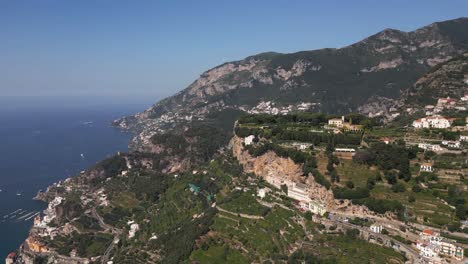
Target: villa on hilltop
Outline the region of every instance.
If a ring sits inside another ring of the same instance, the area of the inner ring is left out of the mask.
[[[328,120],[328,125],[332,127],[335,127],[340,128],[346,131],[350,131],[355,132],[363,130],[361,125],[356,125],[352,124],[352,120],[349,121],[351,122],[347,122],[346,123],[344,115],[340,118],[333,118]]]

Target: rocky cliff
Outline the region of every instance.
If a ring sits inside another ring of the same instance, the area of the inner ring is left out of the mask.
[[[233,154],[238,160],[243,167],[246,173],[252,173],[259,177],[265,178],[270,177],[274,177],[278,179],[296,182],[306,183],[310,186],[309,197],[322,203],[326,206],[328,211],[339,212],[348,215],[354,215],[358,216],[367,215],[374,215],[374,213],[370,211],[364,206],[352,205],[349,200],[339,200],[334,198],[332,191],[317,183],[312,176],[306,177],[302,176],[302,164],[296,164],[291,159],[279,157],[272,150],[260,156],[256,157],[251,156],[242,146],[243,139],[236,136],[234,136],[230,143]]]

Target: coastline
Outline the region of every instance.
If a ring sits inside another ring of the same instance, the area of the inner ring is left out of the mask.
[[[10,130],[23,129],[15,134],[32,133],[22,145],[14,144],[14,141],[4,147],[5,151],[17,151],[21,156],[21,147],[27,149],[30,156],[25,156],[20,160],[29,164],[15,171],[11,180],[2,186],[3,194],[8,200],[3,201],[8,203],[2,208],[4,214],[12,212],[19,208],[38,211],[43,216],[43,209],[49,205],[50,199],[53,199],[54,193],[47,190],[52,186],[51,182],[60,182],[74,177],[85,168],[90,168],[94,164],[112,154],[122,150],[128,151],[128,144],[132,137],[129,131],[122,130],[111,125],[112,121],[121,116],[133,113],[142,108],[145,104],[138,106],[133,104],[120,106],[114,105],[105,106],[103,111],[96,115],[93,109],[85,108],[61,109],[59,105],[58,109],[49,108],[45,109],[38,107],[39,113],[33,122],[28,122],[30,118],[27,114],[33,106],[24,109],[13,116],[9,114],[4,116],[5,122],[15,122]],[[7,243],[2,245],[2,262],[10,252],[15,251],[19,254],[28,255],[24,247],[28,234],[34,230],[33,219],[26,221],[13,219],[3,223],[1,228],[8,228],[8,234],[15,236]],[[44,156],[43,150],[48,152],[49,160],[43,161],[35,157]],[[21,196],[10,194],[10,190],[18,190],[22,192]],[[61,134],[60,138],[63,142],[57,141],[55,134]],[[30,162],[31,157],[37,160],[38,164]],[[15,188],[15,184],[24,184]],[[80,158],[80,153],[86,154]],[[14,126],[18,122],[18,129]],[[26,175],[35,175],[34,177]],[[72,153],[76,153],[77,157]]]

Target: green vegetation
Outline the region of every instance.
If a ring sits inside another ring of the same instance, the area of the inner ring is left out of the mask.
[[[193,252],[191,256],[191,259],[200,263],[230,263],[237,264],[246,263],[250,263],[247,258],[242,255],[238,250],[233,249],[228,246],[214,245],[204,249],[199,249]]]
[[[67,237],[61,236],[57,237],[49,241],[49,244],[55,248],[58,248],[58,253],[64,255],[68,255],[72,250],[76,249],[78,254],[81,256],[89,257],[101,255],[103,254],[109,244],[112,242],[113,236],[109,234],[101,233],[89,233],[81,234],[74,232]]]
[[[102,229],[101,228],[98,221],[94,218],[90,217],[86,215],[83,215],[73,222],[74,225],[83,232],[90,231],[99,231]]]
[[[313,113],[299,113],[282,116],[262,115],[247,115],[240,118],[235,130],[236,134],[241,137],[255,135],[256,139],[253,144],[245,147],[252,156],[259,156],[269,151],[274,151],[278,156],[290,158],[296,163],[303,164],[303,176],[313,175],[316,182],[332,190],[336,199],[350,199],[356,204],[361,204],[378,213],[393,212],[401,219],[418,222],[439,227],[454,227],[453,223],[456,219],[465,219],[467,214],[465,203],[465,192],[453,191],[449,192],[449,185],[443,184],[436,173],[419,172],[419,164],[425,160],[435,160],[434,168],[459,168],[468,167],[464,162],[463,155],[449,154],[438,154],[431,152],[420,153],[418,147],[406,147],[403,138],[410,132],[400,126],[379,127],[378,121],[359,115],[347,115],[344,120],[364,125],[362,133],[348,133],[334,134],[324,128],[332,116]],[[444,138],[453,138],[458,133],[450,133],[443,130],[424,130],[412,131],[410,137],[432,137],[438,140]],[[357,152],[352,156],[352,160],[337,156],[333,149],[340,146],[356,148]],[[311,148],[300,149],[295,147],[300,142],[313,143]],[[454,210],[443,204],[438,198],[442,198],[457,209]],[[390,144],[386,144],[380,140],[384,137],[391,137]],[[442,210],[438,211],[433,206],[441,206]],[[424,184],[429,190],[423,189]]]
[[[337,168],[337,173],[340,175],[341,181],[345,182],[346,181],[352,181],[356,187],[367,187],[367,183],[369,178],[375,179],[379,172],[376,170],[371,168],[367,165],[361,164],[360,163],[347,160],[342,160]]]
[[[254,192],[245,192],[236,190],[232,192],[227,196],[222,199],[219,203],[220,207],[226,210],[236,213],[240,213],[244,214],[265,216],[269,212],[269,208],[261,205],[256,201]]]

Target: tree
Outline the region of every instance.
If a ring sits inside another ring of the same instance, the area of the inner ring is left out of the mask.
[[[370,152],[366,150],[358,150],[353,157],[353,161],[357,163],[364,164],[373,164],[371,163],[375,160],[375,156]]]
[[[351,239],[356,239],[357,237],[360,233],[361,232],[357,229],[353,228],[354,229],[347,229],[346,232],[346,236]]]
[[[455,119],[452,124],[454,126],[464,126],[466,125],[465,118],[458,118],[460,119]]]
[[[382,175],[378,172],[376,172],[375,177],[376,181],[382,181]]]
[[[374,187],[376,183],[375,178],[373,177],[369,177],[367,180],[367,188],[370,190],[372,190]]]
[[[449,224],[448,224],[447,228],[450,232],[454,232],[460,230],[461,225],[460,222],[453,222]]]
[[[333,182],[339,182],[339,177],[336,171],[337,170],[333,170],[330,174],[331,180]]]
[[[328,155],[331,155],[333,153],[334,149],[335,149],[333,140],[329,140],[331,141],[327,144],[326,150],[326,154]]]
[[[405,190],[406,190],[404,185],[401,183],[397,183],[393,185],[391,189],[392,189],[393,192],[405,192]]]
[[[437,154],[433,151],[428,150],[430,151],[425,151],[424,154],[424,159],[428,160],[432,160]]]
[[[413,192],[417,193],[421,192],[422,188],[417,184],[413,186],[412,189]]]
[[[466,218],[466,213],[465,206],[462,204],[460,204],[456,206],[456,210],[455,213],[457,217],[461,220],[467,219]]]
[[[392,185],[396,183],[397,182],[397,178],[395,174],[396,173],[392,171],[388,171],[384,173],[385,178],[389,184],[393,184]]]
[[[337,187],[333,189],[333,193],[335,198],[338,199],[360,199],[369,197],[370,193],[368,189],[364,188],[358,187],[354,189],[342,188]]]
[[[254,143],[258,143],[259,141],[259,137],[257,136],[255,136],[253,140]]]
[[[353,182],[349,180],[349,181],[346,182],[346,187],[350,188],[348,189],[353,189],[354,187],[354,183]]]
[[[416,201],[416,199],[414,195],[412,194],[410,194],[408,198],[408,202],[412,203]]]
[[[329,158],[327,165],[327,170],[328,172],[332,172],[335,168],[334,167],[333,161],[330,159]]]
[[[425,182],[425,177],[422,175],[420,175],[414,178],[416,182],[416,183]]]
[[[282,184],[284,185],[281,185],[281,191],[287,194],[288,192],[288,188],[286,184]]]

